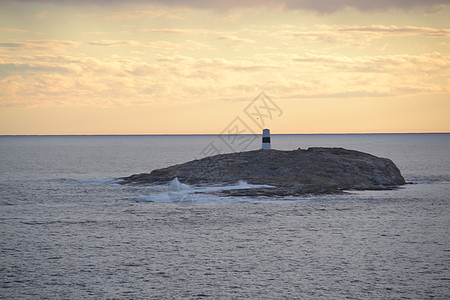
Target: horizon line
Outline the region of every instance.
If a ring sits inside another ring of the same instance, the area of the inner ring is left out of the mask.
[[[70,136],[81,136],[123,136],[209,136],[232,135],[262,135],[257,133],[241,134],[237,134],[229,133],[231,134],[215,133],[141,133],[119,134],[105,134],[99,133],[97,134],[0,134],[0,137],[28,137],[26,136],[33,137]],[[450,134],[450,131],[431,131],[429,132],[377,132],[357,133],[353,132],[343,133],[271,133],[271,135],[374,135],[415,134]]]

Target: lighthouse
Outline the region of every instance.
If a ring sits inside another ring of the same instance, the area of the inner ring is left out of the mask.
[[[265,150],[270,150],[271,148],[270,134],[270,130],[268,129],[263,129],[262,142],[262,149]]]

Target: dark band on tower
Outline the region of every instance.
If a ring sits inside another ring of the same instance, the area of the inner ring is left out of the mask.
[[[268,129],[263,129],[262,144],[262,149],[266,150],[270,150],[271,148],[270,134],[270,130]]]

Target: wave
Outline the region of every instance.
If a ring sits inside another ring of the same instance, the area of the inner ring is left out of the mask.
[[[151,188],[153,192],[151,194],[141,195],[137,201],[142,202],[171,203],[192,203],[221,202],[247,202],[253,200],[246,197],[225,198],[210,193],[225,190],[247,189],[256,188],[269,188],[274,187],[269,185],[261,185],[249,184],[241,179],[237,184],[224,186],[193,186],[181,183],[177,178],[175,178],[166,185],[162,185],[152,186]]]

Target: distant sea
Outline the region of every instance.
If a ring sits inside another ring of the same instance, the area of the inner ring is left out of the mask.
[[[384,191],[351,191],[346,194],[276,198],[228,198],[199,194],[197,189],[181,183],[180,189],[174,191],[165,186],[125,186],[118,184],[118,178],[196,159],[209,154],[260,149],[261,137],[242,136],[226,137],[216,135],[144,136],[0,136],[0,299],[450,299],[450,134],[345,134],[340,135],[272,135],[272,148],[287,150],[312,147],[342,147],[366,152],[393,160],[409,184],[394,190]],[[247,186],[241,182],[228,188]]]

